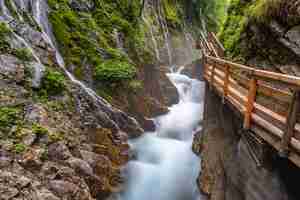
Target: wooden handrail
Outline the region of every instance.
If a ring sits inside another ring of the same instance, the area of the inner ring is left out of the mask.
[[[258,77],[264,80],[267,79],[275,81],[279,81],[283,83],[289,84],[289,85],[297,87],[299,90],[300,88],[300,77],[293,76],[279,73],[263,70],[261,70],[250,67],[240,64],[234,63],[224,59],[206,55],[205,57],[209,60],[213,61],[220,64],[221,65],[225,66],[226,65],[230,66],[230,68],[233,68],[241,70]]]
[[[255,68],[232,62],[223,58],[224,53],[224,49],[214,34],[209,33],[207,39],[202,37],[200,45],[203,55],[203,77],[209,83],[210,88],[215,89],[218,94],[223,98],[223,102],[229,102],[243,117],[243,125],[244,129],[253,131],[267,141],[280,152],[292,152],[292,154],[286,154],[294,163],[300,166],[300,122],[297,117],[300,112],[300,77],[293,76]],[[268,108],[258,102],[257,95],[261,98],[261,95],[270,102],[270,98],[276,100],[282,106],[289,105],[288,112],[280,112],[272,107]],[[273,142],[258,130],[258,126],[271,134],[271,137],[275,137]],[[280,88],[274,87],[274,83],[279,84]],[[278,144],[278,138],[281,142]],[[298,155],[297,159],[294,155]]]

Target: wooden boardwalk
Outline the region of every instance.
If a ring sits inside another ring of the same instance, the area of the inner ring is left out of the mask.
[[[292,76],[259,69],[256,67],[251,67],[235,63],[224,59],[224,49],[213,33],[209,33],[206,38],[202,38],[198,46],[202,51],[203,73],[204,80],[209,84],[209,88],[215,91],[222,98],[224,103],[230,104],[243,120],[243,128],[252,132],[274,147],[281,155],[287,157],[299,167],[300,167],[300,100],[300,77]]]

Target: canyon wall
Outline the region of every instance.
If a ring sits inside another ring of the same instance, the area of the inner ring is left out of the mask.
[[[292,164],[287,161],[280,160],[275,151],[261,140],[249,132],[242,130],[242,120],[236,111],[231,106],[222,103],[222,99],[213,91],[206,87],[205,106],[203,126],[203,130],[195,136],[194,145],[194,151],[200,153],[201,159],[202,169],[199,176],[198,183],[201,191],[208,195],[209,199],[216,200],[232,199],[233,200],[255,200],[272,199],[276,200],[297,199],[291,191],[286,189],[291,187],[282,176],[282,172],[286,177],[290,175],[290,181],[292,180],[293,174],[286,171]],[[294,176],[299,175],[293,170]]]

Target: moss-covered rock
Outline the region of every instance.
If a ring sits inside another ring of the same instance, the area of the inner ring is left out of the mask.
[[[20,109],[15,107],[0,107],[0,131],[6,131],[11,127],[16,124],[19,117],[20,111]]]
[[[128,63],[123,61],[108,60],[104,62],[96,67],[95,73],[95,77],[97,80],[106,81],[111,82],[109,83],[116,82],[132,79],[135,76],[136,72],[134,65]]]

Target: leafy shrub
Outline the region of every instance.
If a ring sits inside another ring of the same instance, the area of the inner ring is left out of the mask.
[[[17,153],[21,153],[25,151],[26,150],[26,146],[25,145],[21,143],[18,143],[14,145],[14,152]]]
[[[98,80],[103,81],[116,82],[133,79],[136,73],[136,69],[135,66],[132,65],[125,61],[120,61],[111,59],[111,60],[104,61],[104,62],[96,67],[95,74],[95,78]]]
[[[5,107],[0,107],[0,130],[4,130],[16,124],[17,118],[18,120],[19,109],[15,108]]]
[[[32,55],[28,48],[17,48],[19,49],[15,49],[13,52],[13,54],[21,60],[26,61],[31,61],[32,59]]]
[[[263,22],[262,23],[266,22],[277,15],[280,9],[282,4],[285,3],[284,1],[280,0],[257,0],[250,6],[249,6],[248,10],[249,16],[259,22]]]
[[[60,94],[64,91],[65,87],[65,78],[63,74],[57,71],[47,68],[46,73],[42,80],[42,88],[41,88],[43,93],[46,93],[46,95],[56,95]]]
[[[0,52],[4,52],[5,51],[10,47],[8,41],[7,42],[7,37],[12,33],[11,29],[8,27],[6,23],[2,22],[0,22]]]
[[[48,134],[48,130],[44,127],[38,124],[34,124],[32,127],[32,129],[33,133],[37,135],[38,136],[42,136]]]

